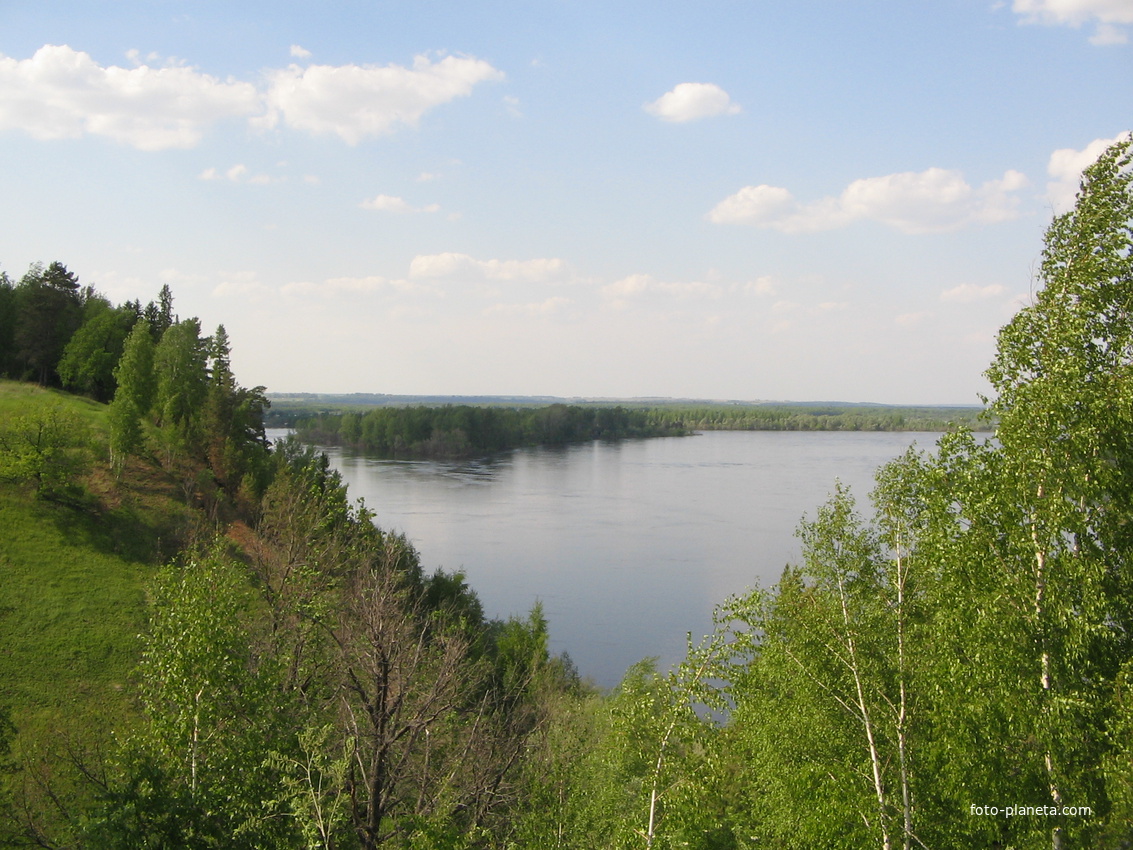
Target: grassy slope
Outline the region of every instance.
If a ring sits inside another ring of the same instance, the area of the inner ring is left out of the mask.
[[[16,725],[26,729],[67,723],[78,715],[121,715],[129,711],[124,684],[136,664],[145,614],[144,584],[156,566],[168,553],[187,521],[187,512],[175,499],[175,488],[150,465],[129,466],[121,482],[113,482],[102,467],[105,454],[105,407],[94,402],[24,384],[0,381],[0,428],[11,417],[27,413],[42,405],[60,405],[82,417],[92,428],[92,470],[84,482],[92,496],[82,509],[39,501],[28,486],[0,482],[0,705],[10,705]]]

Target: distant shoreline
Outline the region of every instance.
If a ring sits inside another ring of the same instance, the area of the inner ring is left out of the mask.
[[[524,395],[453,395],[360,393],[267,392],[267,396],[273,403],[288,404],[350,406],[430,406],[453,405],[490,406],[544,406],[554,404],[564,404],[584,406],[662,407],[669,406],[801,406],[805,407],[824,406],[859,408],[863,407],[923,410],[981,410],[983,406],[975,404],[895,404],[872,402],[853,402],[826,400],[799,401],[775,399],[736,399],[648,396],[629,397]]]

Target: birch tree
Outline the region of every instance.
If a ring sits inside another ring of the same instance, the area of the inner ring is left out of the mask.
[[[909,743],[908,564],[886,561],[874,530],[862,522],[848,493],[839,487],[813,520],[801,523],[802,566],[787,569],[773,593],[758,591],[730,603],[730,615],[739,625],[730,690],[735,703],[734,731],[747,757],[747,777],[756,790],[751,800],[755,813],[744,831],[785,846],[874,846],[886,850],[918,844],[912,797]]]

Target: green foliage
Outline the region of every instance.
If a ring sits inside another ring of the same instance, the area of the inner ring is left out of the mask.
[[[109,407],[111,463],[117,475],[121,473],[126,457],[140,453],[144,443],[143,423],[153,404],[156,388],[156,377],[154,371],[154,347],[148,322],[140,319],[134,326],[124,343],[123,352],[114,371],[117,388]]]
[[[155,344],[160,341],[165,332],[178,320],[173,311],[173,294],[167,283],[162,285],[157,302],[149,302],[141,313],[141,318],[145,319],[149,326]]]
[[[175,323],[166,330],[154,353],[154,369],[156,377],[156,389],[154,407],[169,457],[175,454],[194,455],[199,449],[201,437],[201,423],[200,416],[208,391],[207,351],[209,341],[200,337],[200,321],[194,318]]]
[[[725,675],[734,707],[729,735],[742,749],[740,783],[753,798],[740,812],[742,831],[781,846],[893,846],[902,834],[905,847],[919,831],[912,801],[917,795],[912,769],[911,707],[916,694],[907,657],[916,650],[910,623],[911,592],[903,552],[886,559],[875,533],[856,515],[851,497],[840,487],[813,520],[802,523],[803,565],[787,570],[772,594],[757,592],[732,601],[723,615],[737,630],[731,649],[736,656]],[[799,799],[811,800],[811,806],[798,806]]]
[[[279,773],[280,785],[275,799],[266,801],[268,806],[292,818],[304,847],[332,849],[354,846],[349,813],[350,801],[345,792],[351,756],[356,746],[353,738],[338,739],[333,724],[303,729],[298,735],[298,749],[292,754],[273,752],[267,756],[267,765]]]
[[[864,523],[840,490],[800,532],[805,557],[771,590],[734,600],[720,616],[733,661],[709,669],[733,704],[729,724],[718,737],[729,750],[706,775],[722,776],[733,834],[760,846],[1115,846],[1129,837],[1128,669],[1133,656],[1130,583],[1133,403],[1127,380],[1133,365],[1133,176],[1127,142],[1117,145],[1086,172],[1076,210],[1057,220],[1049,232],[1039,297],[1004,328],[989,376],[998,394],[988,411],[998,422],[994,441],[980,442],[963,429],[941,438],[934,457],[911,452],[880,471],[871,524]],[[1088,806],[1092,816],[1028,815],[1009,818],[971,815],[972,806]],[[656,739],[657,702],[639,685],[627,728]]]
[[[960,426],[980,427],[980,409],[976,407],[901,407],[874,405],[742,403],[703,405],[672,403],[649,408],[649,421],[656,426],[693,430],[840,431],[946,431]]]
[[[17,366],[15,339],[18,318],[17,309],[18,302],[15,287],[7,273],[0,271],[0,376],[15,377]]]
[[[637,664],[609,696],[582,688],[565,660],[550,659],[544,611],[490,623],[461,573],[426,574],[406,538],[378,530],[365,506],[353,503],[325,457],[292,441],[269,454],[262,440],[263,389],[242,390],[231,373],[226,332],[202,340],[196,321],[176,322],[167,289],[124,345],[110,420],[117,455],[137,451],[151,396],[169,463],[216,503],[240,481],[253,509],[228,528],[233,541],[192,549],[151,582],[136,694],[144,715],[100,761],[73,749],[71,780],[50,771],[25,726],[49,729],[67,701],[26,672],[34,644],[57,640],[55,674],[69,684],[83,668],[89,689],[109,690],[95,673],[103,612],[87,608],[58,636],[29,624],[53,616],[39,599],[77,600],[88,582],[112,597],[101,571],[124,568],[129,536],[99,537],[89,513],[17,496],[17,486],[0,484],[0,568],[4,569],[0,704],[13,704],[22,776],[4,776],[8,802],[26,802],[23,835],[45,846],[108,847],[547,848],[960,847],[1126,846],[1133,835],[1133,391],[1133,142],[1124,142],[1087,170],[1076,208],[1050,227],[1037,298],[1003,329],[992,367],[994,439],[980,442],[965,428],[944,435],[931,455],[911,451],[880,471],[869,520],[840,488],[799,530],[804,557],[773,587],[730,600],[717,611],[714,631],[669,672]],[[537,409],[455,407],[386,409],[322,419],[306,427],[307,439],[332,437],[388,454],[466,454],[519,445],[755,422],[749,415],[553,406]],[[81,418],[18,409],[0,388],[6,473],[51,492]],[[903,427],[889,412],[762,409],[766,427]],[[1090,806],[1093,816],[979,817],[972,806]],[[51,268],[27,284],[71,293],[65,269]],[[129,616],[141,610],[136,571],[117,605]],[[108,636],[117,685],[131,645]],[[59,531],[45,551],[29,554],[47,524]],[[145,365],[153,327],[164,328],[151,371]],[[34,363],[12,334],[11,362]],[[36,826],[53,804],[61,827]],[[83,546],[102,549],[108,560],[79,557]],[[0,715],[0,765],[10,732]],[[0,301],[21,291],[0,280]],[[66,561],[82,561],[80,574],[59,571]],[[107,314],[87,295],[91,318]]]
[[[297,422],[298,437],[306,442],[321,444],[346,444],[383,457],[465,457],[489,454],[520,446],[537,445],[559,445],[598,439],[675,435],[686,434],[682,427],[653,423],[646,411],[620,408],[590,408],[557,404],[539,408],[474,407],[470,406],[375,408],[363,414],[355,413],[322,416]]]
[[[77,278],[59,262],[53,262],[45,269],[40,265],[32,266],[16,286],[15,297],[17,319],[14,336],[16,358],[25,373],[43,385],[58,384],[56,369],[68,341],[81,324],[83,306]]]
[[[113,308],[102,297],[87,298],[84,311],[84,322],[69,340],[62,354],[57,370],[64,388],[91,396],[99,401],[106,402],[113,398],[116,388],[115,369],[123,352],[125,340],[137,318],[132,308]]]
[[[235,491],[246,475],[252,475],[253,485],[262,483],[262,473],[267,461],[267,444],[263,423],[263,412],[269,405],[262,386],[249,390],[239,386],[231,370],[229,359],[230,354],[227,334],[222,324],[211,339],[209,347],[209,379],[202,416],[206,460],[219,482],[231,492]],[[253,486],[259,495],[263,487]]]
[[[209,823],[208,816],[190,790],[178,784],[152,756],[137,752],[129,754],[113,767],[113,774],[105,778],[99,799],[84,817],[79,829],[78,846],[95,850],[131,850],[142,847],[164,850],[200,850],[228,846],[227,837],[219,824]]]
[[[29,414],[12,419],[0,427],[0,479],[18,482],[32,482],[38,498],[53,501],[73,500],[82,494],[77,479],[85,470],[88,462],[88,433],[81,420],[73,412],[61,407],[39,409]]]
[[[268,752],[291,752],[291,740],[276,665],[252,652],[254,621],[248,609],[253,599],[244,571],[218,547],[161,571],[151,587],[151,625],[144,641],[140,671],[142,700],[149,722],[146,735],[137,742],[145,757],[139,763],[144,770],[155,764],[172,800],[188,806],[183,826],[200,836],[201,846],[268,847],[289,835],[288,822],[268,817],[262,804],[274,794],[277,772],[265,757]],[[123,777],[127,788],[138,786],[137,771],[127,771]],[[133,797],[122,798],[132,808]]]

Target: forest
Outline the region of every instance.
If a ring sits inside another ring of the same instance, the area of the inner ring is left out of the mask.
[[[655,403],[626,407],[620,404],[582,405],[556,403],[544,406],[493,404],[411,404],[311,413],[311,408],[321,404],[291,404],[284,417],[273,417],[276,425],[293,425],[299,440],[312,445],[345,446],[384,458],[462,458],[488,455],[523,446],[556,445],[594,440],[688,435],[705,430],[841,431],[945,431],[963,424],[973,430],[986,430],[992,427],[979,408],[924,408],[869,405],[761,404],[713,404]]]
[[[492,620],[460,573],[429,572],[405,539],[381,530],[316,450],[292,441],[270,448],[263,435],[264,388],[243,389],[231,374],[227,333],[176,317],[168,289],[152,303],[113,306],[57,262],[0,287],[0,477],[0,845],[55,848],[805,848],[1116,848],[1133,846],[1133,141],[1118,142],[1085,171],[1075,206],[1048,226],[1034,298],[999,331],[985,409],[994,440],[956,426],[930,451],[912,450],[881,468],[866,512],[841,488],[798,525],[803,555],[776,583],[720,602],[712,634],[689,638],[686,659],[666,671],[643,659],[608,693],[588,685],[567,658],[549,654],[544,613]]]
[[[377,407],[364,412],[348,412],[298,419],[295,435],[303,442],[320,445],[344,445],[384,458],[414,457],[443,458],[462,458],[486,455],[524,446],[566,444],[592,440],[684,435],[688,433],[682,426],[651,421],[648,411],[611,407],[585,407],[574,405],[554,404],[546,407],[517,408],[462,405],[391,407]]]

